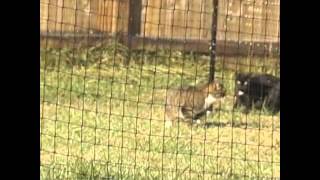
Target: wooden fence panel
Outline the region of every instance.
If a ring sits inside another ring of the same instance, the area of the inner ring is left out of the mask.
[[[157,41],[153,40],[149,43],[160,43],[165,42],[166,47],[171,38],[179,44],[185,44],[192,43],[189,49],[195,48],[200,51],[208,51],[209,43],[211,39],[211,29],[213,5],[212,0],[136,0],[130,4],[130,0],[40,0],[40,29],[43,34],[48,33],[80,33],[85,34],[90,32],[90,34],[97,33],[103,34],[120,33],[123,35],[129,34],[137,37],[135,42],[142,42],[139,38],[154,39],[163,39]],[[248,46],[250,49],[250,44],[257,44],[258,49],[259,45],[277,48],[275,45],[279,40],[279,14],[280,9],[279,0],[227,0],[219,0],[218,15],[217,44],[219,52],[226,52],[225,48],[220,46],[226,46],[226,49],[237,49],[238,44],[246,48],[240,48],[248,53]],[[128,30],[129,16],[129,10],[132,17],[131,27]],[[181,45],[172,47],[176,47],[181,51]],[[269,53],[278,51],[268,49]],[[194,46],[194,44],[198,42],[201,44]]]

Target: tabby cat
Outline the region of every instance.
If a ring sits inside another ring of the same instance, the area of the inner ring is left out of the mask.
[[[174,121],[179,120],[187,123],[191,125],[196,122],[196,123],[200,123],[200,119],[202,116],[210,114],[213,110],[213,104],[219,102],[219,100],[225,96],[226,91],[221,82],[214,81],[203,85],[191,86],[186,86],[179,88],[172,88],[168,90],[167,94],[165,112],[165,118],[167,127],[171,126]]]

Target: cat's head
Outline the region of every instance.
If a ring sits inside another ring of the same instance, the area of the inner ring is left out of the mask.
[[[213,81],[209,83],[208,84],[204,89],[204,93],[212,95],[215,98],[221,98],[225,97],[226,93],[226,90],[223,84],[219,81],[215,80],[216,81]]]
[[[212,105],[218,103],[222,100],[223,102],[225,95],[226,97],[226,90],[223,84],[220,82],[216,80],[207,84],[203,90],[204,93],[206,97],[205,99],[205,103],[204,108],[208,109],[206,108],[213,110]]]
[[[249,85],[249,80],[251,76],[251,74],[249,73],[238,73],[237,75],[236,73],[235,82],[235,90],[236,96],[241,96],[245,94],[246,93],[247,93]]]

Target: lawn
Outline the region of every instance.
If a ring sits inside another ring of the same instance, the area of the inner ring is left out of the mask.
[[[247,65],[251,64],[250,71],[262,71],[278,75],[278,70],[274,68],[272,60],[250,59],[251,58],[226,59],[219,57],[216,64],[216,78],[222,81],[228,91],[228,95],[218,111],[204,119],[214,125],[206,128],[199,126],[190,127],[182,123],[170,128],[164,128],[164,101],[167,87],[183,84],[193,85],[208,80],[209,63],[208,56],[202,55],[185,55],[178,52],[173,53],[163,52],[156,55],[144,53],[131,54],[132,59],[129,65],[125,66],[120,61],[126,57],[113,51],[94,51],[78,51],[73,54],[68,51],[51,50],[47,51],[42,50],[40,55],[41,61],[40,97],[41,143],[40,151],[41,155],[41,179],[227,179],[276,179],[280,177],[280,123],[279,114],[272,116],[269,112],[256,110],[247,115],[243,114],[240,109],[233,109],[234,69],[238,67],[248,71]],[[69,56],[75,56],[75,60],[71,61]],[[242,66],[235,62],[242,62]]]

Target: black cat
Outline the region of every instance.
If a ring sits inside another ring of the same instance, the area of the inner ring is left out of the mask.
[[[280,80],[270,91],[268,96],[266,100],[266,105],[265,103],[266,108],[270,110],[273,114],[280,112]]]
[[[252,107],[259,109],[263,108],[264,101],[268,100],[267,101],[267,107],[272,110],[276,112],[278,108],[274,108],[277,104],[276,96],[280,95],[280,93],[277,93],[278,88],[275,86],[280,83],[280,79],[274,76],[267,74],[240,73],[236,75],[236,91],[235,93],[236,99],[234,107],[238,107],[242,105],[245,107],[244,113],[248,113]],[[279,92],[280,90],[280,85],[279,86]]]

